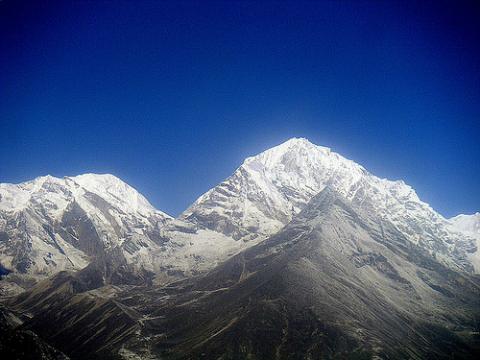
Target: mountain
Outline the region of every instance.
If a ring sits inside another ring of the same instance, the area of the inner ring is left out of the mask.
[[[364,211],[376,214],[381,218],[392,223],[412,244],[417,244],[427,250],[449,266],[472,272],[474,268],[468,259],[468,254],[476,251],[475,241],[469,238],[450,230],[450,223],[427,204],[421,201],[413,189],[402,181],[392,181],[378,178],[356,163],[347,159],[325,147],[315,145],[303,138],[293,138],[280,145],[245,160],[233,175],[203,195],[181,215],[182,219],[192,222],[201,227],[221,232],[238,240],[256,243],[277,232],[305,207],[311,198],[328,186],[349,200]]]
[[[89,266],[101,271],[105,281],[138,283],[150,280],[158,273],[159,282],[201,271],[203,266],[212,266],[238,246],[234,240],[208,230],[197,230],[193,225],[177,220],[156,209],[136,190],[112,175],[85,174],[80,176],[59,178],[44,176],[22,184],[0,184],[0,275],[7,275],[8,282],[1,281],[4,292],[17,292],[29,287],[37,281],[64,270],[75,271]]]
[[[470,272],[478,270],[479,248],[471,234],[458,229],[418,198],[413,189],[401,181],[391,181],[374,176],[359,165],[324,147],[317,146],[304,139],[295,138],[244,161],[232,176],[203,195],[178,218],[174,219],[153,207],[140,193],[113,175],[88,174],[60,179],[46,176],[21,184],[0,184],[0,276],[8,273],[9,282],[2,281],[4,291],[16,292],[29,287],[36,281],[64,270],[73,271],[89,266],[101,271],[107,282],[134,282],[155,281],[164,282],[207,271],[236,252],[251,246],[276,233],[301,211],[315,194],[328,186],[365,211],[373,213],[394,224],[411,243],[419,245],[448,266]]]
[[[143,196],[130,186],[112,175],[87,174],[73,177],[56,178],[48,175],[22,184],[0,184],[0,273],[7,281],[0,282],[0,293],[6,294],[19,292],[40,280],[62,271],[75,271],[88,267],[100,272],[104,282],[113,284],[154,282],[161,283],[196,275],[209,270],[236,253],[260,242],[279,231],[304,209],[313,197],[328,186],[366,212],[373,213],[394,225],[410,243],[420,246],[450,268],[469,272],[480,271],[477,261],[480,257],[479,247],[472,235],[459,230],[429,206],[420,200],[413,189],[402,181],[391,181],[374,176],[361,166],[324,147],[315,145],[304,139],[293,138],[282,144],[245,160],[232,176],[203,195],[176,219],[154,208]]]
[[[293,139],[248,159],[229,178],[203,195],[175,220],[152,206],[138,192],[113,176],[90,174],[62,179],[44,177],[19,185],[0,185],[0,271],[10,284],[19,284],[28,290],[5,300],[7,331],[28,335],[35,347],[49,354],[79,359],[326,359],[353,358],[424,359],[475,358],[480,349],[480,281],[477,264],[478,242],[477,219],[463,216],[447,220],[418,198],[414,190],[403,182],[380,179],[352,161],[304,139]],[[11,325],[13,315],[22,321]]]
[[[52,275],[62,270],[76,270],[84,268],[94,259],[100,259],[106,257],[117,248],[121,249],[117,254],[128,262],[137,264],[150,270],[151,264],[146,247],[156,247],[158,228],[171,218],[167,215],[154,209],[142,195],[119,179],[111,175],[88,174],[75,177],[66,177],[62,179],[46,176],[21,184],[0,184],[0,261],[3,267],[12,273],[12,277],[20,274],[23,283]]]
[[[66,295],[60,288],[75,283],[65,277],[50,283],[43,283],[12,301],[10,305],[17,311],[31,314],[21,329],[35,332],[73,358],[132,359],[334,359],[342,358],[369,359],[446,359],[455,358],[474,359],[479,350],[478,327],[480,316],[480,281],[478,277],[446,266],[422,247],[411,242],[396,224],[355,204],[328,185],[318,194],[281,230],[264,241],[239,253],[206,274],[162,286],[107,287]]]
[[[476,243],[477,251],[469,253],[469,259],[472,263],[475,268],[476,273],[480,273],[480,214],[478,212],[472,215],[467,215],[461,214],[450,219],[450,221],[453,225],[454,230],[459,231],[468,236],[476,239]]]

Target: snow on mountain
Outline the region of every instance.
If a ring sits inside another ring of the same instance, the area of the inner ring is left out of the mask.
[[[39,177],[33,180],[19,184],[0,184],[0,210],[7,211],[13,211],[22,210],[29,206],[32,202],[37,203],[41,201],[52,206],[45,205],[48,214],[52,216],[58,215],[68,204],[73,199],[81,199],[84,194],[88,192],[100,196],[110,203],[126,213],[136,212],[145,215],[153,213],[158,213],[165,217],[169,216],[157,210],[139,193],[133,188],[113,175],[107,174],[85,174],[73,177],[56,178],[50,175]]]
[[[158,223],[163,223],[172,218],[153,208],[144,197],[131,187],[112,175],[87,174],[76,177],[66,177],[61,179],[46,175],[21,184],[0,184],[0,261],[5,268],[21,273],[27,273],[31,275],[48,275],[64,269],[77,269],[85,267],[93,257],[101,254],[104,250],[122,245],[126,250],[139,244],[138,236],[146,236],[148,231],[153,231]]]
[[[467,215],[461,214],[454,217],[450,219],[450,220],[457,229],[476,237],[480,237],[480,213],[478,212],[471,215]]]
[[[467,215],[461,214],[449,219],[453,226],[454,230],[459,231],[466,235],[475,239],[477,248],[475,252],[469,253],[469,258],[474,266],[477,273],[480,273],[480,213],[476,213],[471,215]]]
[[[146,198],[130,186],[115,176],[108,174],[103,175],[91,174],[84,174],[73,178],[76,183],[89,191],[105,198],[109,203],[114,205],[126,213],[133,212],[139,213],[147,216],[152,213],[161,213],[162,216],[169,217],[169,216],[157,210],[148,202]]]
[[[128,264],[137,269],[161,275],[160,279],[167,280],[185,274],[191,274],[213,265],[239,248],[239,244],[229,237],[209,230],[197,230],[195,226],[172,218],[168,215],[156,209],[136,190],[113,175],[84,174],[79,176],[59,178],[45,176],[20,184],[0,184],[0,265],[4,272],[11,272],[9,279],[27,288],[32,281],[49,276],[63,270],[77,270],[83,268],[93,261],[114,264]]]
[[[413,189],[402,181],[392,181],[374,176],[361,166],[324,147],[315,145],[303,138],[293,138],[280,145],[249,158],[226,180],[203,195],[189,208],[182,214],[181,218],[195,223],[202,227],[219,231],[236,239],[255,243],[278,231],[290,221],[294,215],[300,212],[314,195],[323,190],[327,185],[366,211],[373,212],[396,225],[401,232],[412,244],[421,246],[453,266],[471,271],[472,267],[467,258],[467,252],[475,251],[475,243],[449,230],[449,222],[419,198]]]

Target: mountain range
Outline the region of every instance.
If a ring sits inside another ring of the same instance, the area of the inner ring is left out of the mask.
[[[295,138],[244,161],[230,177],[201,196],[176,219],[154,208],[139,192],[112,175],[89,174],[59,179],[47,175],[22,184],[0,184],[0,265],[6,329],[36,335],[47,358],[176,359],[213,359],[437,358],[474,358],[479,349],[480,289],[480,214],[462,215],[447,220],[418,197],[413,188],[401,181],[384,180],[326,147],[317,146],[305,139]],[[10,347],[20,346],[11,340]]]

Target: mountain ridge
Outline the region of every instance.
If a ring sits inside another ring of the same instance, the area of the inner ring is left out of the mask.
[[[155,208],[135,189],[111,174],[87,174],[57,178],[48,175],[18,184],[0,184],[0,263],[2,272],[14,271],[9,278],[22,274],[30,275],[15,282],[26,287],[39,276],[46,277],[63,270],[80,270],[97,258],[100,263],[111,263],[115,257],[119,263],[133,264],[136,270],[154,273],[160,281],[168,281],[208,270],[237,252],[261,242],[281,229],[308,204],[313,197],[327,187],[331,187],[364,210],[373,212],[395,224],[412,244],[418,244],[449,266],[469,272],[480,271],[480,246],[473,235],[461,230],[420,200],[412,187],[401,180],[393,181],[379,178],[371,174],[362,166],[334,152],[329,148],[313,144],[304,138],[293,138],[257,155],[248,157],[230,177],[201,196],[176,219]]]

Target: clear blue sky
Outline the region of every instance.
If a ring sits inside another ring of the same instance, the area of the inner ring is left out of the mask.
[[[20,182],[45,174],[61,176],[92,172],[116,174],[142,192],[157,208],[177,215],[201,194],[231,174],[243,159],[294,136],[303,136],[358,162],[378,176],[404,180],[416,188],[420,196],[445,216],[480,211],[480,7],[473,2],[362,1],[292,2],[163,2],[39,1],[3,0],[0,6],[0,182]]]

